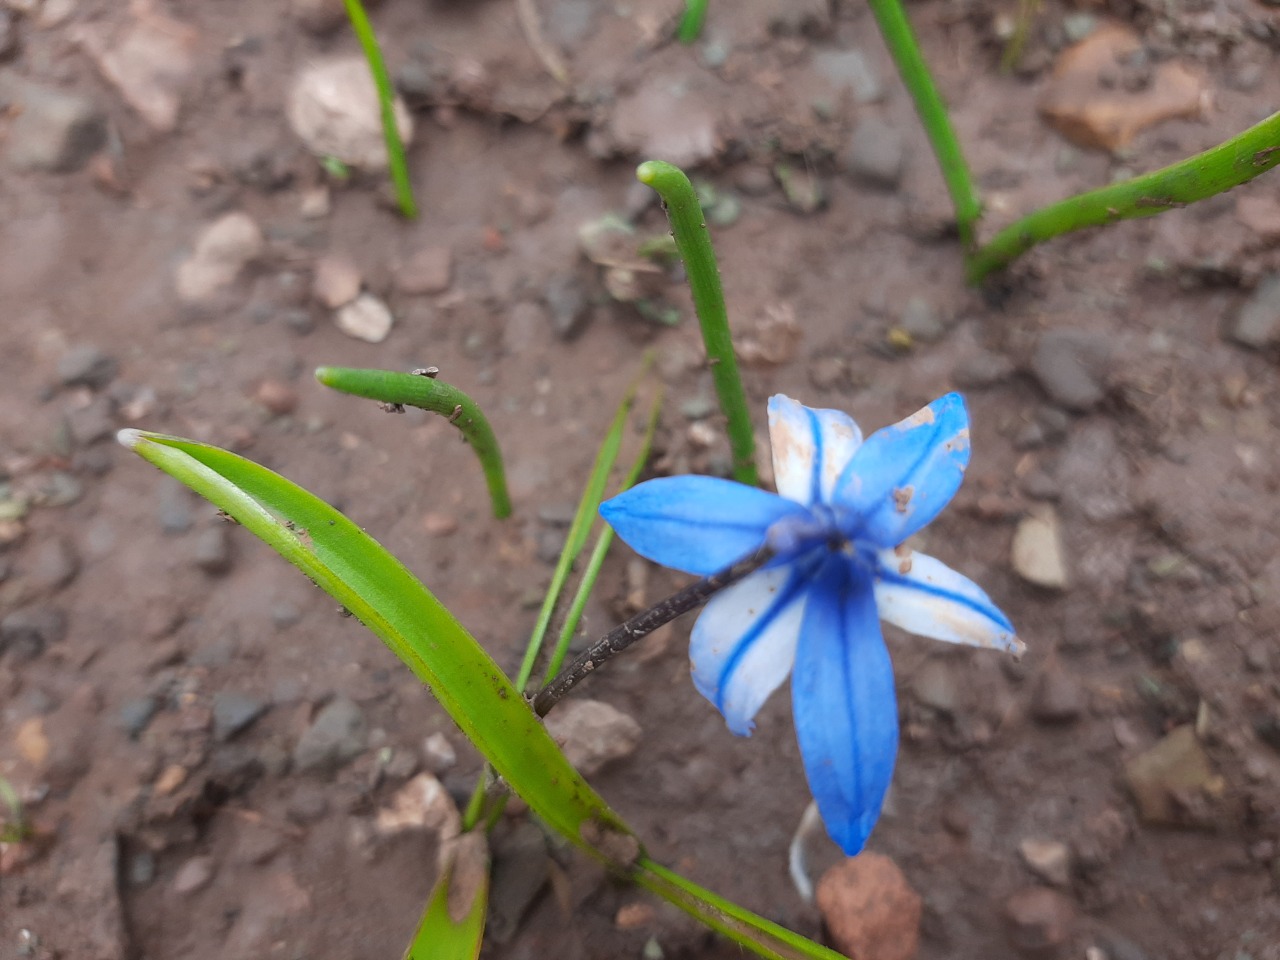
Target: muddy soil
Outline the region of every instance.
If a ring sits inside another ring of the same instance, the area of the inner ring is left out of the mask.
[[[859,2],[713,1],[705,39],[689,49],[667,42],[674,4],[541,0],[543,42],[569,72],[561,88],[508,3],[384,0],[372,13],[417,129],[409,157],[422,217],[400,219],[379,173],[327,174],[285,117],[294,80],[307,66],[358,52],[330,4],[8,2],[0,6],[0,648],[0,775],[18,791],[36,838],[0,846],[0,956],[85,959],[399,957],[434,879],[436,838],[427,830],[380,835],[374,816],[420,770],[465,797],[480,763],[439,707],[387,650],[270,551],[111,441],[126,426],[197,437],[245,452],[337,504],[406,562],[509,670],[515,668],[596,445],[646,349],[667,392],[654,470],[725,472],[729,455],[687,295],[678,274],[648,275],[645,304],[624,303],[580,250],[579,228],[612,212],[649,235],[665,222],[632,174],[639,158],[684,162],[719,199],[711,222],[758,425],[771,392],[849,411],[868,429],[896,420],[949,388],[966,392],[973,419],[974,464],[956,502],[922,537],[922,546],[982,584],[1015,622],[1030,651],[1021,662],[886,631],[898,674],[903,739],[893,792],[869,848],[892,857],[924,902],[918,955],[925,960],[1016,956],[1260,960],[1280,959],[1280,273],[1280,174],[1202,204],[1043,245],[979,292],[966,287],[939,172],[867,12]],[[986,201],[985,235],[1037,205],[1205,150],[1280,107],[1279,13],[1265,2],[1041,4],[1015,71],[1000,71],[1017,4],[929,1],[909,4]],[[821,918],[788,877],[788,847],[809,802],[783,687],[741,740],[691,688],[682,621],[581,688],[636,718],[644,732],[635,750],[591,779],[663,862],[805,935],[823,937]],[[500,888],[485,955],[497,958],[736,957],[742,953],[648,895],[619,884],[526,824],[516,809],[497,831]],[[1074,146],[1036,110],[1065,47],[1113,23],[1136,31],[1142,51],[1111,84],[1158,90],[1170,62],[1196,77],[1196,114],[1148,125],[1113,153]],[[321,363],[408,369],[433,364],[487,409],[507,460],[516,516],[493,521],[472,455],[440,417],[391,414],[319,388],[310,372]],[[615,548],[583,630],[584,639],[684,582]],[[395,318],[378,343],[344,333],[331,308],[351,279]],[[813,876],[839,859],[825,841],[811,845]],[[211,254],[206,231],[218,223],[232,239]]]

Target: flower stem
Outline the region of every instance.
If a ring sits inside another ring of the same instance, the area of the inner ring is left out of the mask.
[[[1037,210],[1000,231],[992,240],[967,258],[966,272],[969,283],[977,285],[993,271],[1002,268],[1040,242],[1076,230],[1126,219],[1146,217],[1221,193],[1243,183],[1280,164],[1280,113],[1276,113],[1231,139],[1197,155],[1133,179],[1081,194]]]
[[[373,29],[360,0],[344,0],[347,13],[371,71],[379,99],[382,124],[387,147],[390,171],[400,210],[407,219],[416,219],[418,212],[409,177],[405,152],[396,121],[394,109],[394,90]]]
[[[704,22],[708,4],[708,0],[686,0],[686,8],[678,26],[677,37],[680,42],[687,45],[695,42],[700,34]]]
[[[976,224],[981,214],[981,205],[960,145],[950,121],[946,106],[934,83],[905,12],[899,0],[868,0],[890,53],[911,96],[941,168],[954,207],[959,235],[964,251],[974,249]]]
[[[534,701],[534,711],[542,717],[575,686],[609,659],[626,649],[636,641],[679,616],[699,606],[717,592],[741,580],[768,562],[775,555],[769,547],[764,546],[727,567],[699,580],[638,614],[612,630],[577,657],[564,672],[538,694]]]
[[[661,161],[646,161],[636,169],[637,179],[654,189],[663,199],[678,250],[685,264],[694,303],[721,408],[727,419],[727,430],[732,454],[734,479],[754,487],[758,482],[754,458],[754,436],[744,391],[733,347],[718,269],[704,215],[688,177],[677,167]]]

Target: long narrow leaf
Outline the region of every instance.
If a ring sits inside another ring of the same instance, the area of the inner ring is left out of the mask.
[[[627,828],[572,767],[510,680],[444,606],[395,558],[342,514],[277,473],[222,449],[178,438],[127,430],[120,433],[121,442],[222,509],[299,568],[381,638],[432,691],[464,733],[535,812],[574,843],[590,846],[580,832],[584,824],[593,823],[592,831],[630,834]]]
[[[403,960],[475,960],[480,953],[488,903],[489,878],[487,858],[480,856],[454,863],[441,873],[430,895],[422,919]],[[483,843],[481,834],[478,838],[482,849]]]

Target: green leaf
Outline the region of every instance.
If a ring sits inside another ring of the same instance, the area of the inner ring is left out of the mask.
[[[591,843],[580,832],[586,824],[592,835],[614,838],[622,846],[637,847],[628,829],[572,767],[510,680],[444,606],[393,556],[338,511],[278,474],[222,449],[179,438],[128,430],[120,432],[121,442],[216,505],[298,567],[384,641],[432,691],[463,732],[534,811],[563,836],[601,856],[600,843]]]
[[[403,960],[475,960],[480,951],[488,902],[489,878],[483,832],[473,831],[453,840],[458,846],[453,863],[441,873],[429,898],[422,919]]]

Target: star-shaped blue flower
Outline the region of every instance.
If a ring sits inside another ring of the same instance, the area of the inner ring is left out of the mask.
[[[899,739],[893,670],[879,624],[881,618],[911,632],[945,641],[1021,652],[1012,624],[977,585],[940,562],[902,544],[937,516],[959,488],[970,454],[968,415],[961,395],[951,393],[864,441],[856,422],[840,411],[811,409],[779,394],[769,401],[770,438],[778,494],[704,475],[650,480],[601,505],[602,515],[636,552],[663,565],[706,577],[766,545],[776,554],[766,566],[713,597],[694,625],[691,646],[694,685],[723,713],[733,733],[749,735],[758,709],[791,671],[794,720],[808,781],[829,834],[849,856],[861,851],[878,817],[892,774]]]

